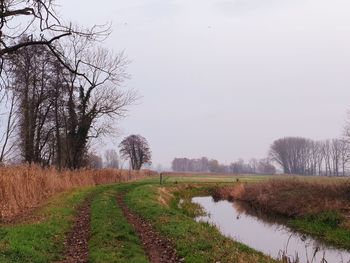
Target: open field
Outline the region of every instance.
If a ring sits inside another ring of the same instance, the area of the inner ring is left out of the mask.
[[[310,176],[288,175],[271,175],[241,174],[221,174],[199,173],[163,173],[163,181],[167,183],[185,182],[192,183],[236,183],[237,181],[242,182],[259,182],[264,181],[270,179],[292,179],[296,178],[303,181],[310,181],[312,182],[317,181],[327,184],[337,182],[341,183],[343,182],[350,181],[350,178],[346,177],[330,177]]]
[[[88,232],[88,242],[87,251],[89,262],[155,262],[150,260],[148,247],[144,243],[132,222],[128,220],[120,206],[116,201],[119,194],[125,195],[125,203],[131,212],[150,223],[150,227],[160,236],[171,243],[181,262],[253,262],[277,262],[271,258],[245,245],[223,236],[217,228],[206,223],[197,223],[193,218],[204,213],[199,206],[192,203],[191,197],[201,195],[210,195],[219,187],[234,187],[243,184],[259,186],[259,182],[268,183],[270,176],[260,176],[184,175],[178,176],[164,175],[163,185],[159,185],[159,177],[143,179],[134,182],[75,189],[53,196],[40,208],[29,214],[26,220],[14,221],[0,226],[0,262],[65,262],[67,248],[66,241],[75,224],[76,210],[87,197],[91,196],[90,228],[83,230]],[[309,230],[319,223],[305,219],[301,221],[294,220],[295,227],[305,232],[316,234]],[[339,238],[338,228],[333,231],[330,227],[327,231],[337,238],[339,246],[347,246],[344,239]]]
[[[168,173],[163,176],[164,179],[163,179],[165,183],[177,183],[175,182],[182,183],[232,183],[237,182],[237,180],[244,182],[254,181],[254,182],[258,181],[265,180],[271,176],[267,175],[265,176],[247,175],[224,175],[220,174],[216,175],[208,174],[200,174],[196,175],[190,174],[176,174]]]

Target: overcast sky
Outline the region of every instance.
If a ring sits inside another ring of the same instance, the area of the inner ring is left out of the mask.
[[[83,25],[101,24],[107,22],[113,22],[113,33],[108,42],[108,46],[116,51],[124,50],[131,62],[128,70],[132,77],[125,85],[137,89],[143,97],[140,104],[131,108],[129,117],[119,123],[123,136],[134,133],[146,136],[152,148],[154,165],[161,164],[169,167],[173,157],[196,157],[207,156],[227,163],[238,158],[265,157],[272,141],[284,136],[302,136],[317,139],[337,137],[341,135],[350,103],[350,0],[126,0],[101,0],[97,1],[85,0],[57,0],[62,5],[60,11],[65,18]],[[103,145],[106,149],[119,145],[116,140],[114,145]]]

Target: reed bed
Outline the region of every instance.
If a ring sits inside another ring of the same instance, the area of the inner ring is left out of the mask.
[[[239,200],[246,201],[255,207],[266,212],[271,212],[284,215],[291,217],[297,217],[329,211],[337,211],[349,213],[350,209],[350,181],[346,179],[311,179],[307,180],[298,178],[290,179],[273,179],[258,183],[245,184],[241,183],[231,186],[219,188],[215,191],[214,197],[218,199]]]
[[[0,220],[3,221],[9,220],[29,210],[39,206],[48,198],[54,195],[74,188],[118,183],[134,180],[153,175],[152,171],[145,170],[137,172],[137,171],[118,170],[114,169],[66,171],[60,172],[54,168],[48,168],[44,169],[40,167],[31,165],[24,165],[20,166],[0,167]]]

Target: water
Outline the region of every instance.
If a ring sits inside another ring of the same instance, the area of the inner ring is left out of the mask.
[[[235,202],[223,201],[215,202],[212,197],[194,197],[191,202],[201,205],[208,215],[195,218],[198,221],[202,221],[210,223],[214,225],[220,230],[222,234],[235,240],[245,244],[274,258],[279,258],[284,251],[290,259],[295,260],[297,256],[301,263],[319,263],[323,262],[334,263],[346,263],[350,262],[350,253],[345,250],[333,248],[311,237],[303,235],[292,230],[284,225],[282,221],[276,219],[272,220],[262,215],[258,215],[243,203],[239,202]],[[328,261],[322,261],[323,258]]]

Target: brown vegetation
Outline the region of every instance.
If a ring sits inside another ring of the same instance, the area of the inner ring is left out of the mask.
[[[55,168],[43,169],[37,166],[31,166],[0,167],[0,220],[8,220],[30,209],[37,207],[41,204],[49,197],[55,194],[72,189],[72,188],[124,182],[152,175],[152,171],[142,171],[138,172],[112,169],[94,170],[64,171],[59,173]]]
[[[161,205],[168,207],[170,202],[174,196],[174,194],[172,192],[173,188],[171,191],[169,188],[161,187],[159,188],[158,189],[158,200]]]
[[[350,209],[350,182],[346,180],[335,180],[333,181],[325,179],[313,180],[305,180],[294,178],[292,179],[275,179],[259,183],[249,184],[237,184],[233,186],[220,188],[217,189],[214,196],[221,199],[238,200],[246,201],[254,207],[267,212],[271,212],[292,217],[301,216],[329,211],[330,210],[349,213]]]

